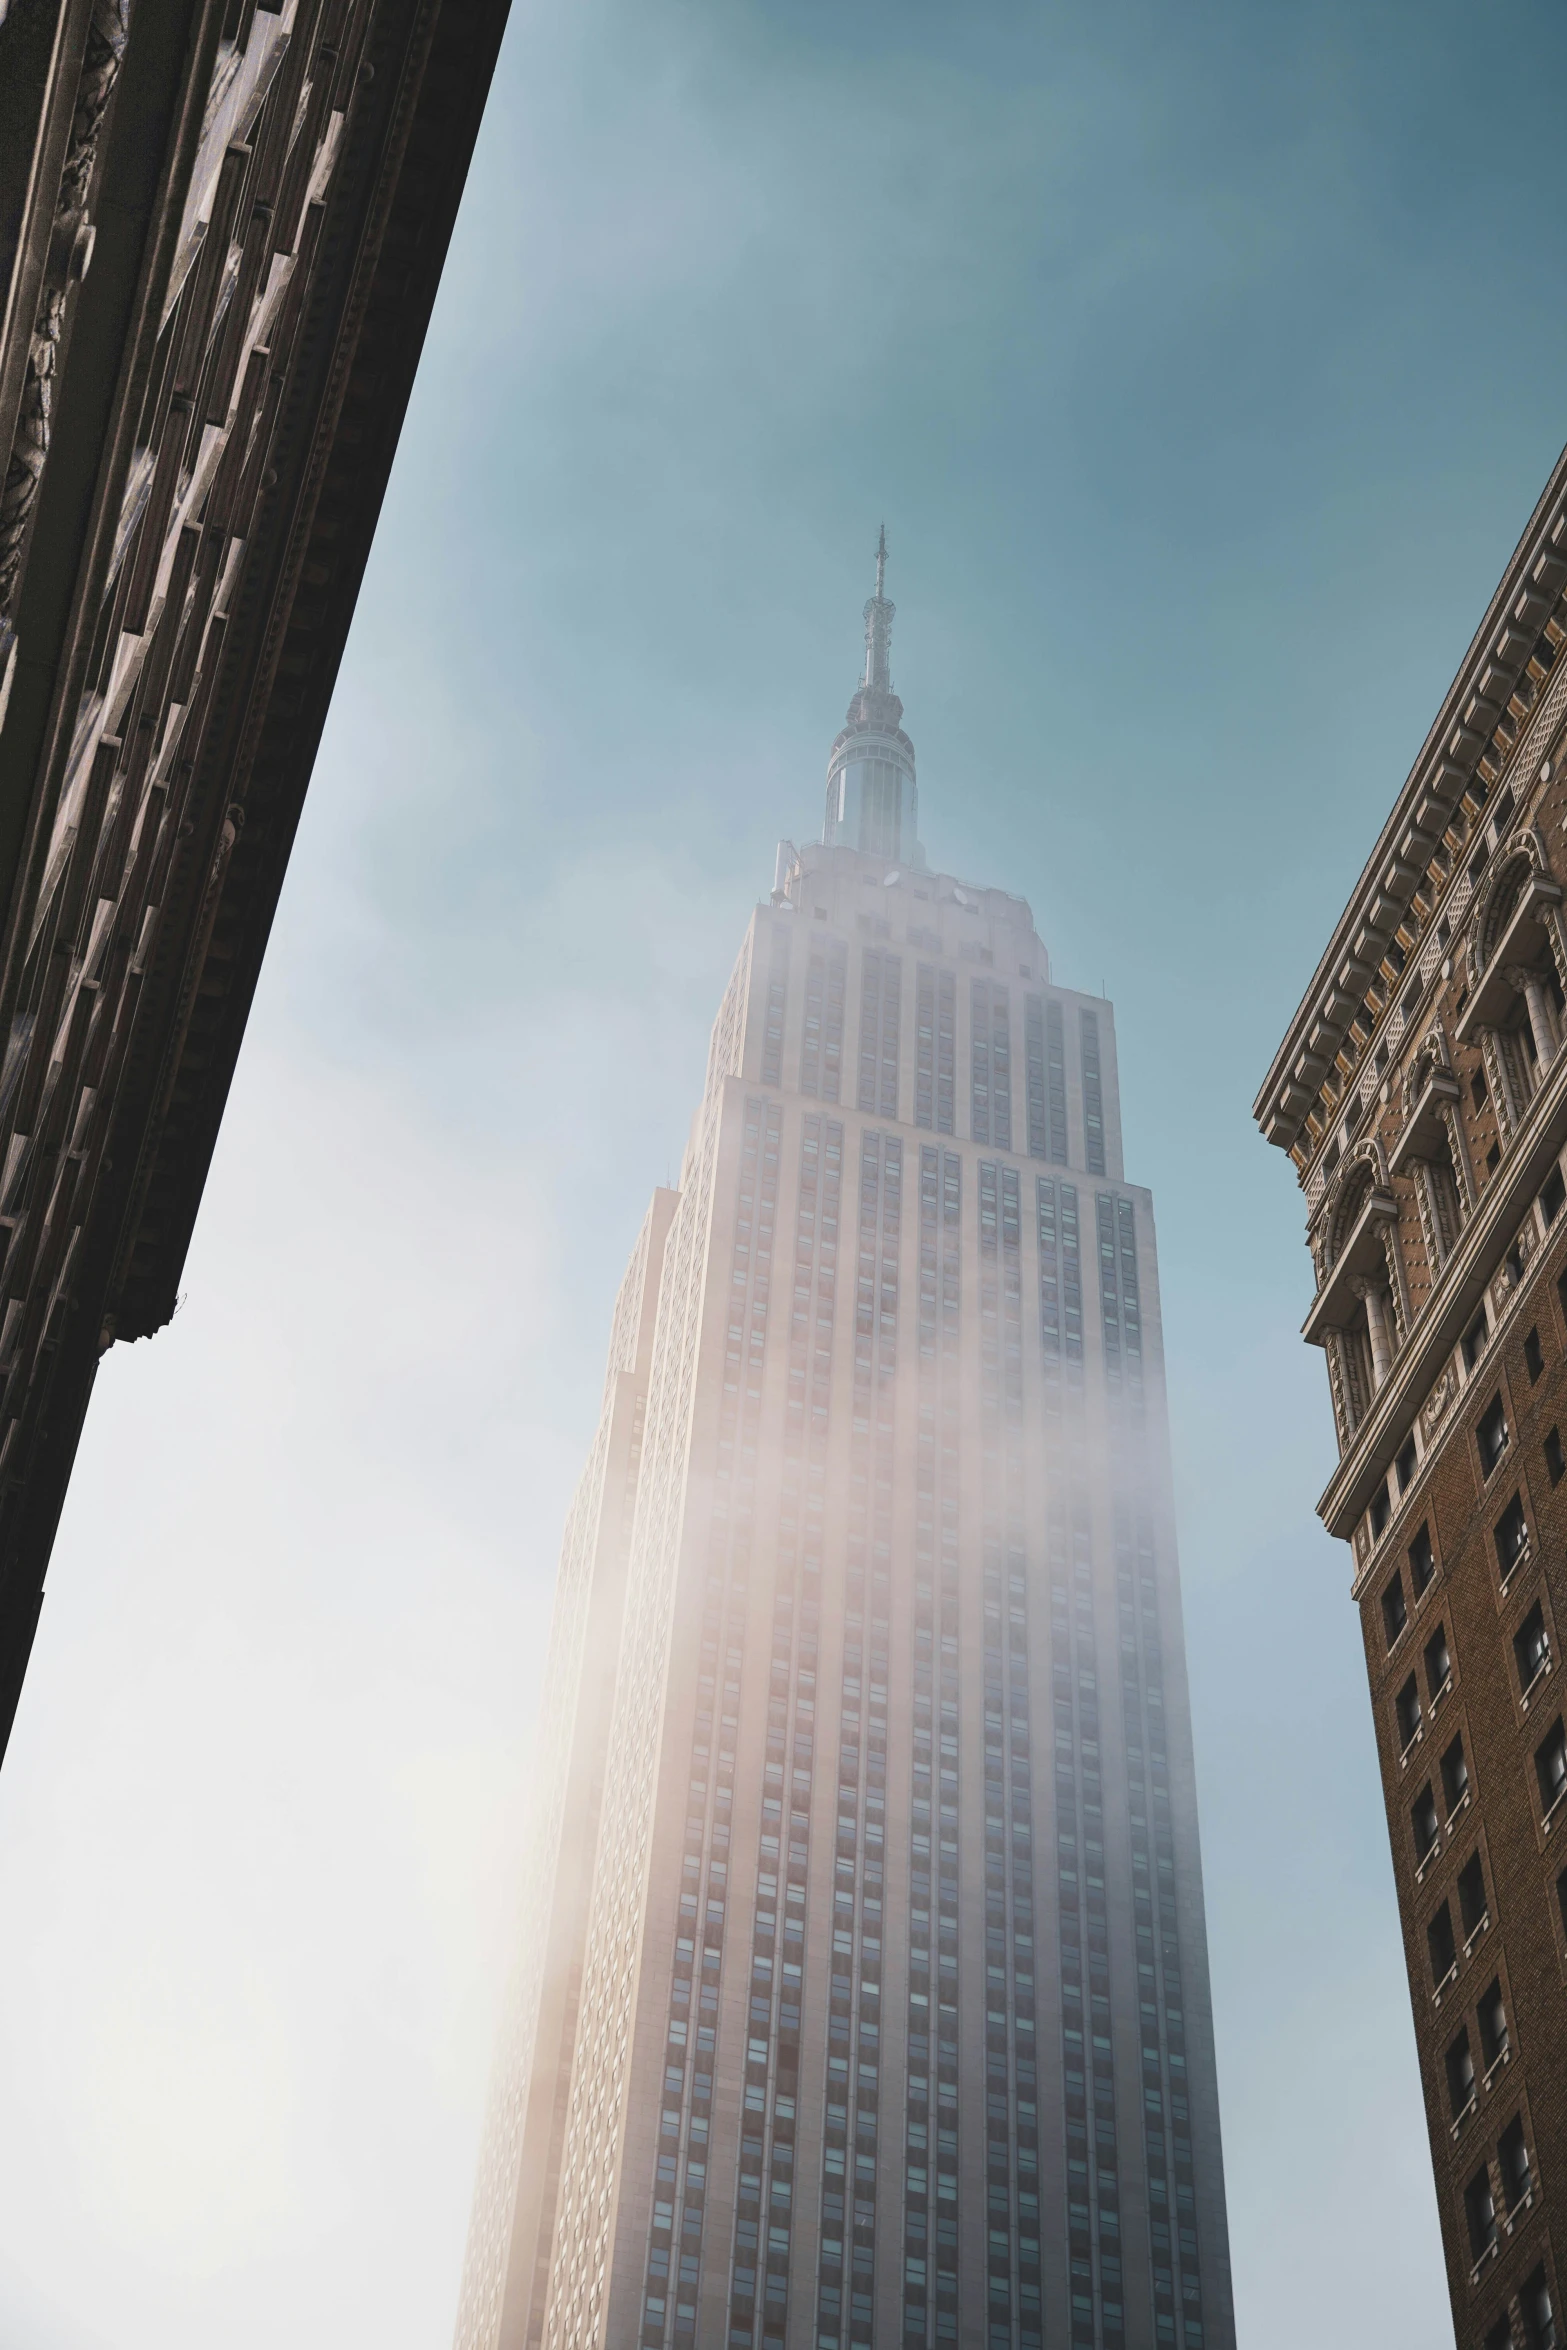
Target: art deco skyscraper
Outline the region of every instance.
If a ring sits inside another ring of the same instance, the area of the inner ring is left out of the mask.
[[[549,1665],[527,1927],[480,2176],[457,2331],[460,2350],[839,2350],[837,2346],[1231,2350],[1234,2330],[1150,1194],[1124,1180],[1110,1004],[1057,987],[1026,904],[928,871],[918,843],[914,754],[892,686],[883,547],[867,615],[865,672],[830,758],[823,842],[780,852],[776,889],[754,915],[720,1010],[677,1191],[656,1193],[616,1304],[601,1423],[566,1533]]]

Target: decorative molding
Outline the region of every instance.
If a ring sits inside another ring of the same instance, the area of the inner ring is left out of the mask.
[[[1475,1209],[1479,1194],[1468,1145],[1467,1133],[1457,1103],[1444,1104],[1442,1113],[1448,1134],[1449,1146],[1460,1191],[1460,1220],[1465,1224]]]
[[[1524,881],[1531,872],[1560,896],[1538,828],[1527,824],[1513,833],[1496,851],[1471,905],[1468,918],[1466,961],[1468,984],[1473,991],[1491,965],[1499,939],[1522,894]],[[1509,886],[1517,880],[1518,886],[1508,895]]]
[[[1450,1359],[1444,1366],[1421,1409],[1420,1417],[1423,1429],[1428,1439],[1432,1436],[1458,1391],[1458,1376],[1454,1365]]]
[[[1364,1189],[1390,1190],[1385,1151],[1375,1135],[1361,1138],[1345,1153],[1320,1202],[1313,1220],[1318,1229],[1323,1253],[1322,1274],[1332,1269],[1345,1239],[1364,1203],[1360,1181],[1349,1181],[1362,1170],[1369,1170],[1369,1179]]]
[[[1567,709],[1567,663],[1552,655],[1544,684],[1537,691],[1524,675],[1567,582],[1567,458],[1558,460],[1458,672],[1256,1096],[1253,1112],[1267,1139],[1286,1149],[1294,1147],[1365,990],[1426,874],[1432,852],[1484,761],[1490,787],[1513,773],[1533,777]],[[1433,929],[1440,909],[1456,931],[1468,875],[1459,864],[1431,912]],[[1390,1029],[1398,1016],[1395,996],[1378,1019]],[[1521,685],[1527,710],[1520,726],[1513,716]],[[1419,950],[1422,970],[1433,945],[1428,931]]]
[[[1516,1138],[1463,1231],[1414,1333],[1395,1363],[1393,1374],[1374,1400],[1318,1501],[1318,1511],[1329,1531],[1344,1538],[1380,1475],[1385,1473],[1425,1390],[1430,1391],[1488,1287],[1509,1241],[1567,1141],[1567,1055],[1560,1056],[1533,1099]]]
[[[1503,1150],[1509,1146],[1519,1124],[1519,1113],[1514,1094],[1512,1075],[1499,1033],[1493,1027],[1485,1026],[1479,1032],[1479,1042],[1488,1086],[1496,1114]]]

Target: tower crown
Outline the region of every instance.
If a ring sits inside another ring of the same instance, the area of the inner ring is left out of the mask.
[[[890,645],[895,606],[885,597],[886,542],[884,525],[878,537],[875,591],[864,607],[865,651],[861,681],[829,757],[823,844],[842,845],[918,866],[924,862],[917,831],[917,785],[913,744],[901,726],[903,707],[891,684]]]

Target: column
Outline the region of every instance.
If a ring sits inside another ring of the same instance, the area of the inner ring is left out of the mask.
[[[1537,972],[1517,967],[1509,967],[1504,975],[1525,1001],[1537,1057],[1542,1075],[1554,1059],[1557,1049],[1550,1008],[1543,981]]]
[[[1392,1367],[1392,1348],[1387,1301],[1380,1287],[1371,1279],[1357,1278],[1351,1284],[1354,1294],[1363,1301],[1366,1311],[1372,1358],[1373,1391],[1379,1391]]]

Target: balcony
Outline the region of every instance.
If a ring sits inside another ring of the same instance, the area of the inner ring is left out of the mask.
[[[1382,1234],[1389,1225],[1397,1226],[1398,1206],[1392,1192],[1373,1186],[1325,1278],[1304,1324],[1303,1335],[1309,1343],[1321,1343],[1327,1330],[1347,1327],[1361,1303],[1354,1286],[1357,1279],[1370,1278],[1383,1285],[1387,1280],[1387,1258]]]
[[[1472,1041],[1480,1026],[1496,1026],[1505,1018],[1516,996],[1507,973],[1510,967],[1531,967],[1550,954],[1550,941],[1545,922],[1545,908],[1561,903],[1561,887],[1542,874],[1531,871],[1504,929],[1491,950],[1485,968],[1456,1019],[1454,1032],[1459,1041]]]
[[[1404,1126],[1387,1154],[1390,1173],[1403,1173],[1414,1160],[1443,1156],[1447,1150],[1447,1131],[1442,1114],[1443,1104],[1456,1105],[1459,1099],[1459,1087],[1456,1079],[1448,1072],[1432,1068],[1420,1093],[1411,1107]]]

